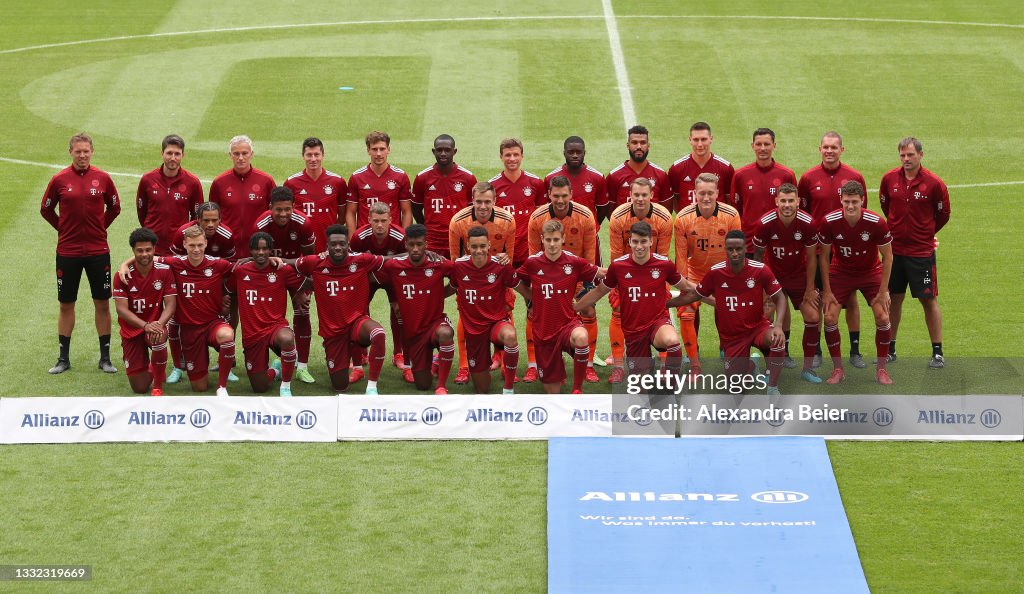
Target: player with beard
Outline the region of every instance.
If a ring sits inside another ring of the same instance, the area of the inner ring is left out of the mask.
[[[652,187],[652,200],[672,213],[675,209],[672,199],[671,185],[666,172],[661,168],[648,160],[650,146],[648,128],[638,125],[628,129],[627,149],[629,153],[629,159],[611,171],[606,178],[606,187],[610,208],[614,209],[629,201],[631,193],[631,185],[634,180],[641,178],[648,179]]]
[[[185,153],[185,142],[180,136],[171,134],[162,139],[162,165],[141,178],[137,191],[136,203],[138,218],[141,226],[151,230],[159,237],[155,255],[171,255],[170,246],[175,232],[184,224],[196,219],[198,206],[203,203],[203,191],[200,179],[180,166]]]
[[[599,231],[601,221],[607,219],[611,211],[609,204],[604,175],[596,169],[585,163],[586,152],[584,140],[578,136],[570,136],[563,142],[563,156],[565,160],[564,165],[553,170],[545,177],[544,186],[550,189],[552,180],[558,176],[562,176],[570,180],[572,192],[572,199],[590,210],[594,216]],[[598,248],[598,259],[601,252]]]
[[[293,191],[294,199],[294,208],[310,221],[316,241],[315,249],[318,253],[326,250],[326,238],[325,231],[327,227],[344,220],[346,208],[347,185],[343,177],[324,168],[325,149],[321,140],[315,137],[304,139],[302,146],[302,155],[305,165],[303,170],[290,176],[283,185]]]
[[[135,259],[128,267],[132,277],[126,281],[119,276],[114,277],[113,298],[118,316],[125,369],[132,391],[142,395],[151,389],[152,396],[161,396],[167,361],[167,324],[173,315],[176,305],[177,288],[170,267],[165,264],[154,263],[153,259],[158,239],[155,233],[144,227],[131,232],[129,242]]]

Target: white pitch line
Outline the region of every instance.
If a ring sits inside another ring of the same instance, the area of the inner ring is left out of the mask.
[[[625,127],[629,128],[637,123],[631,88],[616,20],[612,5],[610,0],[602,0],[604,17],[620,98],[621,106]]]
[[[110,42],[222,33],[277,30],[376,25],[430,24],[489,22],[581,20],[605,19],[603,15],[553,15],[549,16],[505,16],[434,18],[380,20],[345,21],[244,26],[119,36],[43,44],[0,50],[0,55],[63,47]],[[826,22],[854,22],[935,26],[950,26],[1019,29],[1024,29],[1024,24],[942,21],[856,17],[774,16],[756,15],[625,15],[616,18],[625,19],[664,20],[760,20]]]

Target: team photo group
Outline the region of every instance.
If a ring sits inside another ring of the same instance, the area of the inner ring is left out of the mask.
[[[214,388],[223,397],[243,368],[253,392],[291,396],[291,382],[317,383],[309,369],[314,309],[332,391],[343,394],[366,379],[358,391],[376,395],[388,348],[397,374],[417,390],[448,394],[450,380],[480,394],[492,392],[492,374],[498,373],[502,394],[514,394],[516,382],[539,382],[546,393],[583,393],[585,385],[602,383],[593,365],[600,329],[596,306],[606,295],[612,315],[603,322],[610,349],[611,385],[658,368],[692,378],[703,375],[698,333],[701,323],[715,326],[720,341],[703,349],[722,357],[727,376],[758,377],[767,394],[779,394],[779,376],[788,367],[810,384],[840,384],[846,377],[845,365],[873,369],[878,384],[893,384],[887,364],[896,360],[896,337],[907,292],[921,303],[932,349],[929,368],[944,368],[936,261],[937,233],[951,217],[948,190],[940,178],[922,166],[923,144],[913,136],[893,141],[899,164],[878,183],[877,213],[862,175],[842,161],[843,139],[837,132],[825,132],[818,147],[822,161],[801,175],[775,161],[776,132],[762,127],[752,133],[753,162],[738,168],[712,151],[712,127],[700,121],[689,128],[691,151],[666,170],[649,161],[650,132],[639,124],[627,130],[628,159],[605,175],[587,163],[584,139],[570,135],[563,143],[564,162],[542,178],[523,169],[524,143],[508,137],[497,145],[503,171],[486,182],[458,164],[455,138],[441,133],[432,144],[435,164],[412,177],[391,163],[389,134],[375,130],[364,138],[369,163],[346,178],[325,169],[325,144],[312,136],[296,146],[305,167],[281,183],[254,166],[255,142],[243,135],[227,142],[232,166],[205,188],[184,166],[185,140],[170,134],[161,143],[162,165],[141,177],[135,199],[139,227],[127,237],[108,237],[107,229],[121,212],[121,198],[109,174],[92,165],[93,139],[83,132],[69,139],[70,166],[53,176],[41,200],[41,215],[56,231],[59,358],[49,374],[67,373],[81,276],[89,283],[99,344],[99,370],[118,373],[111,359],[111,297],[117,317],[124,367],[132,392],[161,396],[165,384],[188,380],[196,393]],[[875,322],[875,353],[866,358],[860,353],[861,293]],[[388,320],[373,320],[369,304],[380,289],[388,299]],[[123,263],[111,262],[110,243],[127,242],[133,255]],[[804,331],[791,350],[792,309],[800,312]],[[453,323],[445,313],[445,299],[454,295],[459,317]],[[844,308],[849,350],[844,354],[838,320]],[[525,310],[525,328],[515,328],[514,310]],[[818,375],[824,354],[832,361],[830,373]],[[527,368],[520,377],[520,346],[525,343]]]

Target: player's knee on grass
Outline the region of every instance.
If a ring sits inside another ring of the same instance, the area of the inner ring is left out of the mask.
[[[417,390],[424,391],[431,389],[433,384],[430,370],[413,371],[414,385]]]
[[[251,387],[255,393],[264,393],[269,390],[270,384],[266,375],[266,370],[260,372],[248,374]]]
[[[349,385],[348,376],[349,371],[347,367],[343,367],[341,370],[330,374],[330,377],[333,389],[338,392],[346,391]]]
[[[190,381],[191,387],[193,391],[198,392],[205,392],[209,389],[208,374],[198,378]]]
[[[143,394],[148,393],[152,384],[152,375],[147,371],[146,371],[135,374],[128,375],[129,383],[133,392],[137,394]]]

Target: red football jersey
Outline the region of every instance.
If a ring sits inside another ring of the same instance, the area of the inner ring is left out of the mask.
[[[606,178],[606,185],[609,203],[615,207],[630,201],[630,188],[633,181],[641,177],[646,178],[653,183],[653,202],[664,205],[672,199],[671,185],[666,172],[655,164],[648,161],[643,170],[638,175],[630,166],[631,161],[626,161],[611,171]]]
[[[852,227],[846,222],[841,209],[828,214],[819,227],[819,242],[832,248],[830,274],[842,273],[857,275],[866,275],[878,273],[881,269],[878,247],[891,243],[893,239],[887,224],[878,214],[868,210],[862,211],[861,219]]]
[[[271,211],[266,211],[256,221],[249,236],[258,231],[267,232],[272,236],[274,246],[272,252],[274,256],[290,259],[299,257],[304,254],[303,249],[315,246],[315,236],[312,224],[306,217],[297,212],[293,211],[286,225],[280,226],[274,222]]]
[[[127,300],[130,310],[145,322],[157,321],[163,313],[163,300],[165,296],[178,294],[173,273],[168,265],[160,263],[154,263],[148,275],[144,276],[138,273],[134,263],[128,266],[131,276],[127,283],[123,282],[120,275],[114,275],[112,298]],[[119,318],[120,336],[126,339],[137,337],[145,331],[141,328],[136,328]]]
[[[912,257],[930,257],[935,248],[934,236],[950,219],[950,201],[947,188],[941,179],[928,170],[922,167],[914,180],[908,182],[902,168],[893,169],[883,177],[880,187],[880,203],[893,236],[893,254]]]
[[[390,256],[405,253],[406,249],[404,243],[404,230],[393,223],[389,228],[388,233],[384,238],[383,242],[379,242],[374,235],[370,225],[363,226],[353,234],[350,240],[350,250],[354,252],[365,252],[382,256]],[[442,255],[446,254],[448,250],[446,245]]]
[[[108,174],[94,167],[90,167],[80,172],[69,166],[58,173],[52,178],[42,198],[40,211],[42,216],[58,231],[57,254],[66,257],[84,257],[109,253],[106,230],[120,212],[120,203],[116,189]]]
[[[415,178],[412,191],[412,202],[422,207],[424,223],[427,228],[427,248],[449,258],[449,225],[454,214],[472,203],[472,189],[478,180],[471,171],[455,164],[454,168],[449,174],[441,174],[436,164],[418,173]]]
[[[412,196],[409,178],[403,169],[390,165],[379,177],[368,165],[354,172],[349,178],[347,201],[358,205],[356,226],[360,227],[369,223],[369,207],[376,202],[385,202],[391,207],[392,221],[401,223],[401,214],[400,201],[411,201]]]
[[[715,320],[722,343],[748,336],[766,320],[763,307],[765,294],[772,298],[782,288],[772,273],[763,263],[748,259],[744,267],[738,274],[734,274],[729,267],[728,262],[722,262],[713,266],[696,288],[696,292],[705,298],[713,295],[716,301],[715,310]]]
[[[544,180],[545,194],[550,185],[552,178],[561,175],[569,179],[572,187],[572,200],[589,208],[597,221],[597,208],[608,205],[608,195],[604,175],[591,166],[584,164],[579,173],[574,176],[570,174],[568,167],[564,165],[551,171]]]
[[[364,253],[350,253],[340,263],[335,264],[329,256],[315,255],[303,256],[296,261],[295,266],[299,273],[312,278],[319,322],[319,336],[326,338],[347,334],[352,323],[368,312],[370,273],[380,269],[384,261],[380,256]]]
[[[449,260],[434,262],[427,260],[419,266],[413,265],[407,256],[400,256],[386,261],[380,272],[375,274],[380,284],[390,284],[397,299],[405,336],[415,336],[428,332],[435,323],[444,318],[445,279],[450,273],[453,263]]]
[[[820,164],[803,173],[798,184],[798,194],[800,198],[800,208],[811,214],[815,221],[820,221],[826,214],[842,207],[841,203],[840,190],[843,185],[849,181],[857,181],[866,192],[867,187],[862,175],[854,169],[842,163],[834,170],[828,170]],[[867,207],[868,203],[866,197],[862,206]]]
[[[274,179],[270,175],[253,167],[246,175],[239,175],[232,169],[221,174],[210,184],[209,201],[217,203],[221,208],[222,222],[235,232],[234,236],[236,252],[239,257],[249,256],[248,245],[249,235],[257,218],[270,207],[270,194],[275,185]]]
[[[694,194],[696,179],[701,173],[711,173],[717,175],[719,179],[718,187],[719,193],[718,202],[730,202],[731,183],[735,172],[731,163],[720,156],[713,153],[704,167],[700,167],[690,153],[675,162],[668,171],[668,176],[673,193],[679,196],[676,208],[681,211],[684,207],[694,202]]]
[[[653,252],[648,261],[641,265],[634,261],[630,253],[615,260],[609,266],[603,284],[611,289],[618,289],[620,297],[620,307],[623,332],[627,339],[649,335],[653,325],[663,316],[669,316],[666,304],[669,297],[665,284],[676,285],[683,279],[672,260]]]
[[[760,226],[753,240],[753,245],[766,250],[765,262],[783,286],[804,288],[806,284],[807,263],[805,248],[817,245],[817,230],[809,213],[798,209],[795,217],[788,227],[784,225],[776,209],[764,215],[761,219]]]
[[[516,236],[512,258],[515,265],[521,264],[529,256],[528,231],[530,217],[536,208],[546,203],[545,194],[545,187],[542,179],[524,170],[516,182],[509,180],[504,171],[488,181],[495,187],[495,205],[504,209],[513,215],[516,225]]]
[[[317,252],[325,251],[327,245],[325,231],[328,226],[345,221],[344,213],[347,197],[347,186],[343,177],[325,169],[315,181],[304,169],[288,178],[283,185],[292,190],[294,197],[294,209],[306,217],[311,223],[316,241],[315,248]]]
[[[769,211],[776,208],[775,197],[779,186],[787,182],[796,185],[797,180],[793,171],[773,160],[772,165],[764,169],[755,163],[751,163],[737,170],[733,178],[731,194],[733,198],[733,205],[740,211],[742,230],[747,238],[747,252],[753,252],[752,240],[760,224],[760,218]]]
[[[195,219],[199,204],[203,202],[203,191],[199,178],[182,168],[174,178],[163,175],[162,166],[143,175],[138,187],[136,201],[138,217],[141,226],[151,229],[157,234],[158,240],[155,252],[159,255],[171,255],[170,247],[175,231],[183,224]]]
[[[578,282],[594,282],[598,272],[598,268],[586,260],[564,250],[558,258],[552,262],[544,252],[532,255],[516,271],[521,281],[525,282],[531,287],[533,314],[533,330],[535,342],[551,340],[572,320],[578,317],[572,306],[576,294]]]
[[[244,340],[250,341],[262,338],[283,324],[287,325],[286,317],[290,293],[299,287],[304,279],[293,268],[284,266],[279,268],[269,265],[260,270],[252,260],[236,266],[227,283],[228,289],[237,294],[238,310]]]
[[[481,334],[489,332],[495,322],[509,319],[510,315],[506,298],[507,289],[517,286],[519,281],[515,270],[509,265],[502,265],[493,257],[481,268],[476,267],[469,255],[455,259],[448,283],[455,288],[459,313],[466,332],[470,334]]]
[[[227,260],[206,255],[198,266],[192,266],[185,256],[162,257],[160,261],[167,264],[173,273],[178,289],[177,306],[174,318],[182,325],[205,325],[219,317],[223,308],[224,287],[233,265]]]
[[[232,231],[225,224],[220,224],[212,236],[207,237],[207,246],[205,250],[205,254],[234,261],[236,257],[235,244]],[[180,226],[173,234],[170,250],[173,255],[180,256],[187,255],[184,246],[184,232],[187,228],[199,224],[194,221],[190,221]]]

